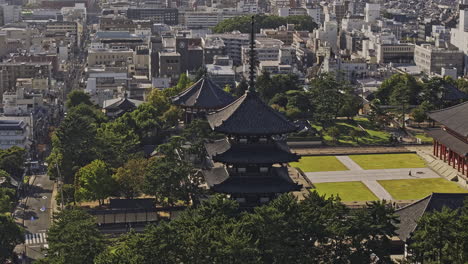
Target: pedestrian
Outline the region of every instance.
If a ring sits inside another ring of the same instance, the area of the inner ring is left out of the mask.
[[[411,170],[410,169],[408,175],[411,176],[412,176]]]

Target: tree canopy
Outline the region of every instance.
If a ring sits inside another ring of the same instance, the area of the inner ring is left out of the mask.
[[[262,28],[270,29],[274,29],[284,25],[285,26],[288,24],[294,24],[296,30],[300,30],[311,31],[317,27],[317,25],[310,16],[304,15],[283,17],[272,15],[265,15],[261,14],[259,15],[255,15],[255,30],[258,34]],[[213,29],[213,33],[222,33],[226,32],[239,31],[242,33],[250,33],[251,29],[251,16],[247,15],[245,16],[241,16],[224,20],[217,24]]]

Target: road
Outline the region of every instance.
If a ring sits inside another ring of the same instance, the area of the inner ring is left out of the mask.
[[[24,197],[15,212],[15,218],[17,222],[23,225],[26,231],[25,240],[24,244],[17,246],[16,252],[25,252],[28,259],[36,259],[44,257],[43,248],[47,247],[47,241],[46,232],[50,226],[52,213],[51,200],[54,182],[50,180],[47,175],[36,175],[31,177],[29,189],[25,198]]]

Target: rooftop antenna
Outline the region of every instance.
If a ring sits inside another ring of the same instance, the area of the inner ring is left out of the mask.
[[[249,90],[251,91],[255,91],[255,74],[256,66],[255,45],[255,24],[254,26],[255,21],[255,17],[254,14],[251,18],[251,28],[250,45],[250,49],[249,53],[250,53],[249,61],[250,65],[249,74]]]

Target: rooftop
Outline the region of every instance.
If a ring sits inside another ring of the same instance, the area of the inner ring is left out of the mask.
[[[181,93],[176,96],[172,98],[173,104],[187,107],[191,107],[205,109],[218,109],[225,106],[229,104],[233,101],[233,97],[231,95],[224,91],[207,77],[204,77],[191,86]]]

